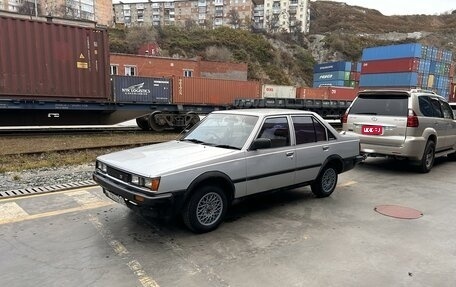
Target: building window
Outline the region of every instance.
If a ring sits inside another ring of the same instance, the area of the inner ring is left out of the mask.
[[[110,68],[110,74],[113,75],[118,75],[118,65],[111,65]]]
[[[193,70],[184,70],[183,73],[184,77],[192,77],[193,75]]]
[[[135,76],[136,74],[136,67],[134,66],[125,66],[125,75],[128,76]]]

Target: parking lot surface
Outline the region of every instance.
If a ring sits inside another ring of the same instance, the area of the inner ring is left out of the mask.
[[[456,225],[452,223],[456,217],[456,163],[441,158],[429,174],[421,174],[409,168],[406,163],[382,159],[369,159],[353,170],[341,175],[335,192],[328,198],[318,199],[313,196],[309,187],[263,195],[236,202],[224,223],[215,231],[199,235],[192,234],[178,221],[172,224],[161,222],[135,213],[107,199],[97,187],[0,200],[0,286],[249,286],[454,286],[456,281]],[[416,219],[400,219],[379,214],[373,209],[380,205],[395,205],[419,210],[424,215]]]

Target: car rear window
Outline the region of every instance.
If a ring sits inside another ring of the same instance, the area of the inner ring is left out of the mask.
[[[354,102],[350,110],[350,114],[380,115],[389,116],[400,116],[406,117],[408,113],[408,95],[387,95],[389,94],[375,95],[370,94],[368,95],[359,95],[357,99]]]

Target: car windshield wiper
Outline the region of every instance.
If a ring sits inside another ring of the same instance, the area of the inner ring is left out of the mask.
[[[213,145],[216,147],[223,148],[232,149],[238,150],[242,149],[234,146],[222,144],[220,145]]]
[[[183,139],[180,141],[187,141],[199,144],[206,144],[205,142],[197,139],[191,138],[193,139]]]

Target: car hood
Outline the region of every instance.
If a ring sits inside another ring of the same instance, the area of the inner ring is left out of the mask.
[[[215,147],[188,142],[176,141],[167,142],[135,148],[100,156],[97,159],[110,166],[129,172],[143,176],[152,177],[161,176],[165,174],[179,171],[179,170],[191,168],[205,163],[208,164],[222,157],[236,153],[240,153],[240,150],[235,150]]]

